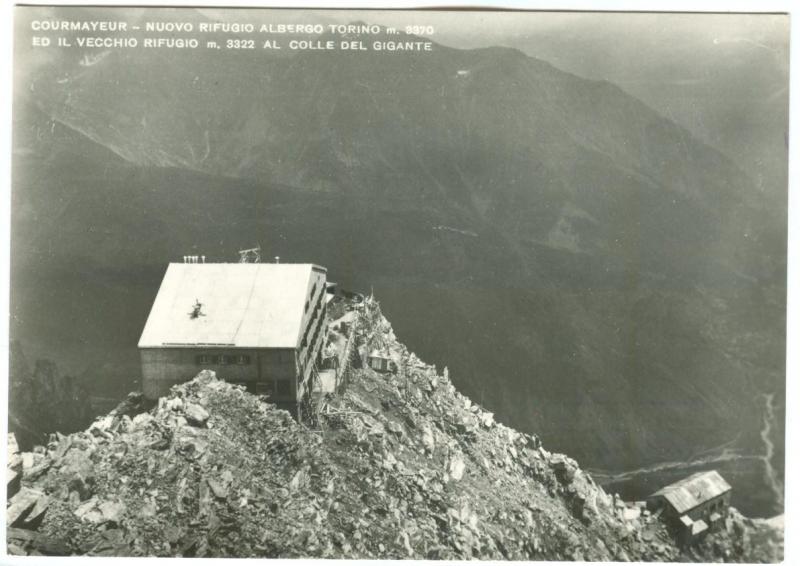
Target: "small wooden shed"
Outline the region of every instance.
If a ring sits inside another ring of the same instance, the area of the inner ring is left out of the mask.
[[[368,364],[370,368],[376,371],[387,373],[388,371],[393,373],[397,371],[397,365],[391,358],[389,355],[376,350],[373,350],[368,357]]]
[[[708,532],[715,530],[721,525],[729,507],[732,488],[716,470],[710,470],[694,474],[657,491],[647,498],[647,506],[652,511],[661,510],[663,517],[678,529],[678,537],[680,542],[688,544],[697,540]]]

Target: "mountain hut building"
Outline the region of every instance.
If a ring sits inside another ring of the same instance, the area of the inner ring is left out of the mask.
[[[327,332],[326,309],[326,268],[311,264],[233,263],[170,263],[164,276],[139,342],[144,395],[152,400],[164,395],[173,385],[190,380],[204,369],[214,370],[221,379],[243,385],[252,393],[268,395],[273,402],[293,412],[310,388],[310,378],[325,341]]]

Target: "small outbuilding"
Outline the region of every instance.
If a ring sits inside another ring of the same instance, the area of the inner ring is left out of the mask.
[[[660,511],[664,519],[677,529],[679,542],[689,544],[697,540],[708,532],[718,529],[728,512],[732,488],[716,470],[697,473],[658,490],[647,498],[647,506],[652,512]]]
[[[391,358],[389,355],[376,350],[373,350],[368,356],[368,366],[375,371],[386,373],[393,373],[397,372],[397,365]]]

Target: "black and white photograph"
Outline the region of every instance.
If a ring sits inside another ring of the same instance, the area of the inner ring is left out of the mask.
[[[8,214],[7,467],[4,565],[65,556],[388,560],[753,563],[783,563],[787,470],[787,407],[787,272],[789,241],[790,14],[785,12],[544,10],[471,7],[385,9],[35,4],[13,8]]]

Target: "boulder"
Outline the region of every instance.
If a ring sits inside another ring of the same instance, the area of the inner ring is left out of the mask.
[[[210,416],[208,412],[204,408],[197,404],[193,403],[187,403],[184,407],[184,415],[188,423],[193,426],[204,427]]]
[[[103,521],[116,524],[119,524],[126,511],[126,506],[121,501],[106,501],[97,506],[102,515]]]
[[[59,437],[56,445],[51,455],[52,458],[57,461],[62,459],[70,449],[72,446],[73,441],[72,436],[63,436]]]
[[[67,556],[73,553],[70,548],[64,541],[51,537],[47,536],[40,533],[25,529],[9,527],[6,532],[7,536],[9,554],[24,555]]]
[[[115,421],[115,416],[111,414],[98,418],[90,427],[90,433],[100,436],[110,436],[109,432],[113,425]]]
[[[22,467],[23,471],[28,470],[35,467],[45,461],[46,457],[40,454],[36,454],[31,452],[26,452],[21,454],[21,459]]]
[[[361,418],[363,422],[368,435],[379,436],[383,436],[385,433],[385,429],[382,423],[373,417],[369,415],[362,415]]]
[[[433,432],[430,426],[426,424],[422,430],[421,440],[426,451],[426,452],[430,453],[434,451],[435,445],[435,440]]]
[[[50,503],[50,498],[42,492],[38,490],[23,487],[10,501],[7,510],[7,525],[15,527],[37,528],[41,522]]]
[[[392,470],[397,464],[397,460],[393,454],[389,451],[383,461],[383,467],[388,470]]]
[[[404,432],[402,426],[394,421],[389,420],[386,425],[388,431],[400,438],[404,437]]]
[[[453,480],[458,481],[462,479],[464,472],[465,468],[465,464],[461,454],[456,454],[450,461],[448,468],[449,475]]]
[[[140,392],[132,392],[112,410],[110,414],[121,417],[124,416],[132,417],[142,412],[146,403],[143,392],[139,391]]]
[[[185,456],[187,458],[193,460],[201,458],[206,452],[208,448],[208,442],[201,438],[196,438],[189,436],[178,438],[177,448],[178,452]]]
[[[8,461],[10,466],[12,458],[20,453],[19,447],[14,433],[8,433],[7,438],[7,445]]]
[[[120,501],[102,501],[97,497],[93,497],[81,505],[74,512],[75,516],[84,521],[96,524],[110,523],[115,524],[119,524],[126,511],[126,506]]]
[[[84,477],[94,476],[94,465],[92,461],[88,450],[78,450],[73,447],[66,454],[61,461],[60,474],[67,476],[80,475]]]
[[[575,478],[577,467],[569,458],[561,454],[555,454],[550,460],[550,465],[559,481],[564,484],[570,484]]]
[[[130,555],[130,548],[125,540],[124,533],[119,529],[112,528],[102,532],[93,538],[86,552],[87,556],[98,556],[117,557]]]
[[[19,492],[21,485],[22,473],[10,467],[7,470],[7,498],[11,498]]]
[[[90,499],[79,506],[74,512],[75,516],[81,520],[93,523],[100,523],[103,519],[103,514],[98,508],[99,499],[95,496]]]
[[[226,499],[228,494],[228,490],[229,484],[225,481],[213,478],[207,478],[207,482],[214,496],[218,499]]]
[[[586,498],[581,494],[577,493],[573,495],[571,502],[571,510],[574,517],[580,520],[586,521],[588,518],[586,511],[587,510],[586,503]]]
[[[154,420],[154,418],[151,414],[147,413],[141,413],[135,415],[132,419],[130,429],[132,431],[139,430],[144,428]]]
[[[292,492],[296,491],[305,486],[308,478],[307,475],[303,469],[299,469],[295,474],[290,482],[289,487]]]
[[[80,473],[74,473],[69,479],[66,484],[69,492],[77,492],[80,501],[84,501],[90,498],[93,492],[94,486],[94,476],[85,476]]]

